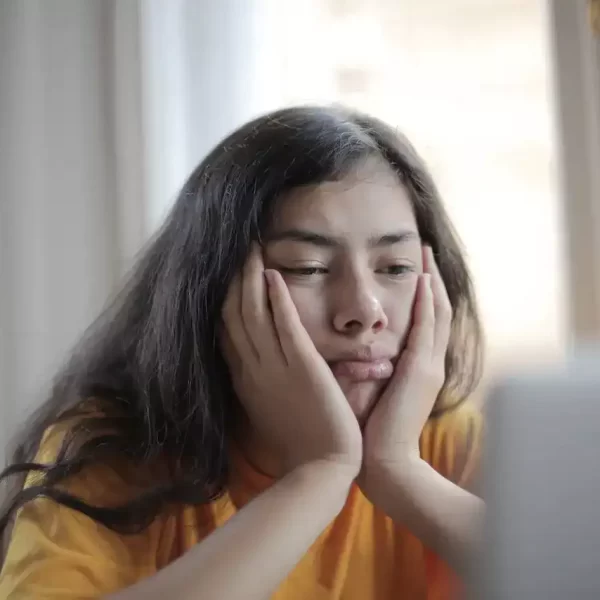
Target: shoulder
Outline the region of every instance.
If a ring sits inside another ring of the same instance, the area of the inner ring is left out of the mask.
[[[95,518],[106,514],[106,509],[116,509],[115,518],[119,517],[121,507],[139,497],[155,477],[155,469],[132,464],[124,457],[117,457],[70,472],[48,491],[44,467],[65,464],[61,458],[63,446],[77,420],[63,420],[46,430],[34,461],[41,469],[32,472],[27,478],[23,495],[24,503],[16,514],[0,580],[0,598],[42,598],[59,597],[63,598],[99,597],[123,588],[154,572],[153,565],[168,557],[161,556],[168,550],[161,542],[168,515],[155,520],[142,532],[131,535],[124,535],[101,525]],[[68,506],[54,499],[64,493],[71,498]],[[85,513],[78,509],[83,503],[86,508]]]
[[[58,477],[57,484],[50,484],[58,490],[66,493],[91,506],[102,508],[115,508],[139,499],[147,493],[171,482],[172,473],[167,460],[163,455],[151,459],[135,458],[124,449],[123,437],[124,433],[113,429],[103,413],[88,413],[56,424],[46,429],[33,462],[43,469],[31,471],[25,483],[26,488],[48,485],[47,473],[55,473]],[[77,434],[73,435],[75,428],[82,424],[82,419],[98,420],[91,427],[85,426],[77,428]]]
[[[463,487],[475,488],[479,475],[485,427],[482,410],[476,403],[466,400],[455,408],[449,409],[437,416],[430,418],[423,431],[421,439],[421,456],[439,472],[447,478]]]

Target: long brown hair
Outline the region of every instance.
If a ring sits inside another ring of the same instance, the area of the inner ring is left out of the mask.
[[[190,175],[165,223],[140,258],[122,292],[91,327],[58,377],[47,401],[25,426],[8,469],[2,475],[12,486],[0,514],[0,535],[7,537],[11,518],[20,506],[42,495],[86,514],[114,531],[127,532],[143,530],[170,502],[201,503],[217,497],[226,487],[228,471],[226,439],[235,422],[237,407],[226,366],[215,339],[221,305],[233,274],[242,266],[252,241],[261,237],[276,203],[293,187],[340,179],[366,157],[377,156],[391,166],[409,192],[421,236],[433,248],[454,312],[451,340],[446,359],[447,379],[441,395],[459,402],[471,393],[479,378],[481,359],[481,333],[471,281],[459,242],[428,170],[405,136],[375,118],[338,108],[298,107],[277,111],[246,124],[223,140]],[[119,507],[104,508],[88,505],[58,484],[84,468],[124,458],[135,464],[145,464],[162,457],[177,465],[168,477],[149,486],[137,497]],[[34,462],[44,431],[65,419],[75,419],[54,462],[45,465]],[[101,399],[102,412],[86,413],[90,397]],[[39,472],[38,483],[23,489],[24,475]],[[439,404],[437,412],[452,408]]]

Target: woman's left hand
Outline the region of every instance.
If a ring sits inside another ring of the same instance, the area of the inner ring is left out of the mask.
[[[380,478],[390,474],[398,481],[402,467],[406,460],[419,459],[419,440],[423,429],[431,413],[445,378],[445,359],[452,322],[452,308],[442,279],[434,259],[432,249],[424,246],[423,255],[424,273],[419,276],[414,307],[413,321],[406,345],[399,358],[393,376],[374,408],[365,426],[363,437],[363,465],[359,482],[364,492],[370,497],[372,486],[379,486]]]

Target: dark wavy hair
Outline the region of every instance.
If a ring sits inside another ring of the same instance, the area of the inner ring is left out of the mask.
[[[219,496],[227,486],[228,468],[227,442],[240,413],[217,341],[221,307],[233,274],[242,266],[253,240],[259,240],[277,204],[291,188],[340,179],[370,156],[389,164],[409,193],[422,239],[433,248],[454,312],[451,339],[446,358],[447,379],[440,395],[458,404],[473,391],[480,374],[482,340],[473,289],[461,248],[428,170],[407,139],[397,131],[369,116],[335,107],[293,107],[268,114],[241,127],[221,142],[191,174],[164,224],[141,255],[123,289],[90,328],[55,381],[48,400],[25,426],[8,467],[0,477],[10,484],[0,515],[0,533],[6,545],[15,510],[41,495],[83,513],[115,531],[126,533],[144,530],[169,504],[206,502]],[[59,484],[85,468],[124,459],[141,466],[163,458],[172,466],[169,475],[146,486],[139,496],[118,507],[91,506]],[[51,426],[68,420],[71,425],[53,464],[39,464],[34,461],[44,434]],[[88,412],[89,399],[99,399],[102,411]],[[37,473],[36,482],[24,488],[24,479],[28,473]],[[439,401],[434,415],[454,407]]]

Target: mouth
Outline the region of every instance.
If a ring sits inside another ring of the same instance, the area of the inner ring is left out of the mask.
[[[335,377],[343,377],[355,382],[373,381],[377,381],[389,379],[393,372],[393,365],[390,359],[384,358],[372,360],[341,360],[329,362],[329,365]]]

